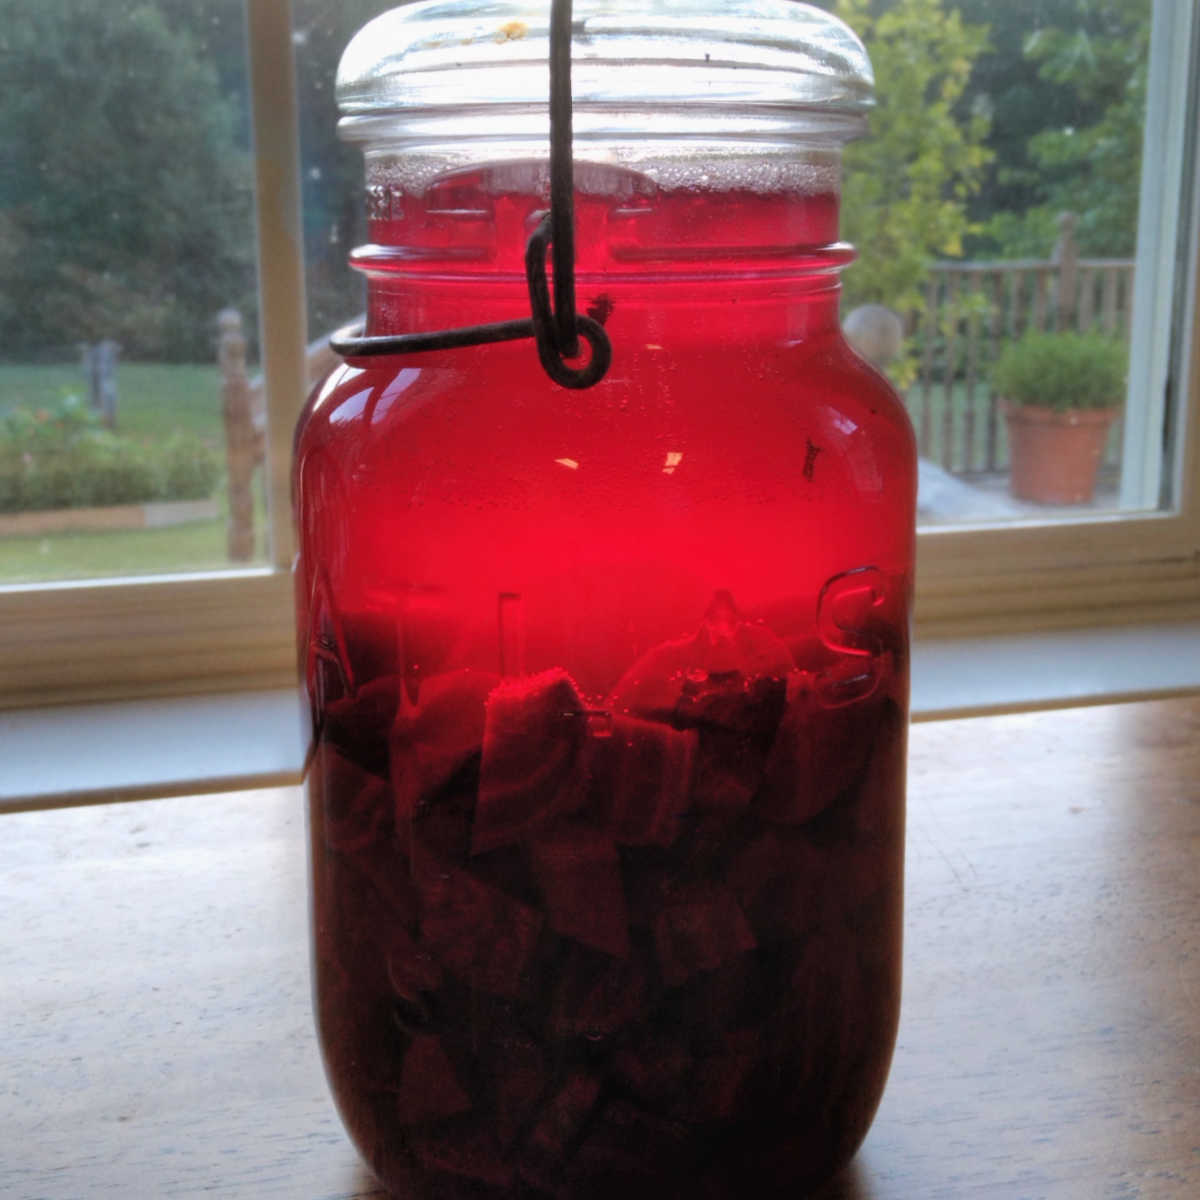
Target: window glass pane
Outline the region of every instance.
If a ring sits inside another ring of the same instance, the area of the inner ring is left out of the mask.
[[[1190,6],[1144,0],[820,0],[862,35],[877,71],[878,101],[868,136],[848,150],[842,229],[861,257],[844,275],[844,321],[852,341],[871,357],[879,353],[909,407],[921,451],[921,522],[927,527],[967,522],[1058,521],[1171,506],[1173,480],[1163,458],[1164,432],[1180,422],[1162,399],[1171,371],[1171,297],[1183,294],[1174,272],[1190,260],[1181,200],[1196,132],[1187,107],[1195,73]],[[305,166],[306,246],[311,336],[327,332],[362,310],[362,283],[345,265],[346,252],[363,236],[360,154],[337,143],[333,81],[340,50],[364,22],[392,5],[369,0],[335,6],[321,0],[297,0],[294,6]],[[1178,385],[1170,404],[1187,402]]]
[[[306,277],[309,337],[315,342],[363,312],[365,295],[363,279],[347,265],[347,253],[366,237],[362,148],[343,144],[337,137],[338,112],[334,92],[335,75],[341,54],[357,30],[374,17],[396,6],[387,0],[350,0],[336,5],[324,0],[293,0],[293,21],[301,131]]]
[[[209,569],[265,559],[266,527],[256,450],[262,419],[252,344],[245,372],[237,338],[253,339],[257,316],[253,197],[243,0],[37,0],[0,0],[5,85],[0,98],[0,380],[0,583]],[[217,358],[223,332],[226,382]],[[239,527],[230,530],[231,499]]]
[[[868,138],[850,148],[843,227],[862,257],[846,274],[844,316],[848,334],[869,354],[887,354],[884,334],[899,327],[905,340],[885,365],[906,399],[921,451],[920,519],[927,527],[961,522],[1076,519],[1114,510],[1145,511],[1170,500],[1162,451],[1165,419],[1161,398],[1169,370],[1169,314],[1149,310],[1175,290],[1171,270],[1188,257],[1175,236],[1182,183],[1189,65],[1173,41],[1166,19],[1183,28],[1178,14],[1149,0],[954,0],[832,0],[827,4],[862,33],[876,69],[879,100]],[[1148,196],[1152,205],[1139,231],[1139,210]]]

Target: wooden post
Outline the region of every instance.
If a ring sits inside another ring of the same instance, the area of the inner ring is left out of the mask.
[[[976,388],[979,371],[979,347],[981,318],[978,305],[986,301],[981,271],[973,270],[968,275],[967,343],[965,371],[966,376],[962,471],[969,474],[974,468],[976,432]]]
[[[1076,311],[1077,293],[1078,249],[1075,239],[1076,214],[1064,211],[1058,218],[1059,236],[1051,254],[1051,261],[1057,268],[1057,285],[1054,298],[1055,309],[1050,327],[1058,331],[1065,331],[1072,328]]]
[[[256,446],[257,439],[252,414],[250,383],[246,373],[246,341],[241,314],[229,307],[218,314],[218,362],[221,370],[222,408],[226,435],[229,512],[227,530],[227,547],[230,560],[237,562],[252,560],[255,551],[253,477],[257,459]]]
[[[955,419],[954,402],[955,366],[958,347],[958,330],[959,320],[958,301],[960,280],[957,273],[951,272],[947,275],[944,316],[945,337],[943,389],[943,404],[941,418],[941,465],[948,471],[954,472],[954,441]]]
[[[103,423],[110,429],[115,429],[117,417],[117,384],[116,371],[120,348],[118,343],[110,339],[104,339],[94,347],[97,406],[100,412]]]
[[[116,370],[120,347],[114,340],[106,339],[94,344],[80,343],[81,363],[87,391],[89,407],[100,414],[104,425],[112,430],[116,426],[117,390]]]
[[[925,310],[926,337],[920,375],[921,383],[921,414],[919,436],[920,454],[928,459],[932,457],[933,414],[932,409],[932,380],[933,346],[937,328],[938,274],[933,273],[926,287]]]

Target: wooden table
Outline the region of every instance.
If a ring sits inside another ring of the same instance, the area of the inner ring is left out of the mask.
[[[1200,1196],[1200,697],[917,725],[912,734],[905,1006],[891,1083],[874,1128],[851,1170],[826,1192],[829,1200],[926,1200],[992,1197],[1115,1200]],[[325,1198],[378,1195],[341,1131],[321,1075],[309,1014],[303,821],[300,792],[285,789],[0,816],[0,1195],[8,1200],[119,1197]]]

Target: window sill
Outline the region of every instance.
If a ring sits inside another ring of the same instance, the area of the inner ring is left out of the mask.
[[[0,760],[7,764],[0,786],[0,809],[28,809],[290,784],[299,780],[303,757],[303,718],[295,691],[285,690],[0,712]],[[1034,634],[922,641],[914,654],[912,709],[915,720],[1095,703],[1200,690],[1200,622]]]

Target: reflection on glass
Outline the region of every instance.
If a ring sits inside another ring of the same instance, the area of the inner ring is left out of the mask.
[[[65,0],[0,0],[6,70],[0,115],[5,164],[0,190],[0,583],[219,568],[265,557],[266,529],[256,464],[263,438],[262,394],[252,377],[256,298],[244,11],[242,0],[149,0],[81,6]]]

